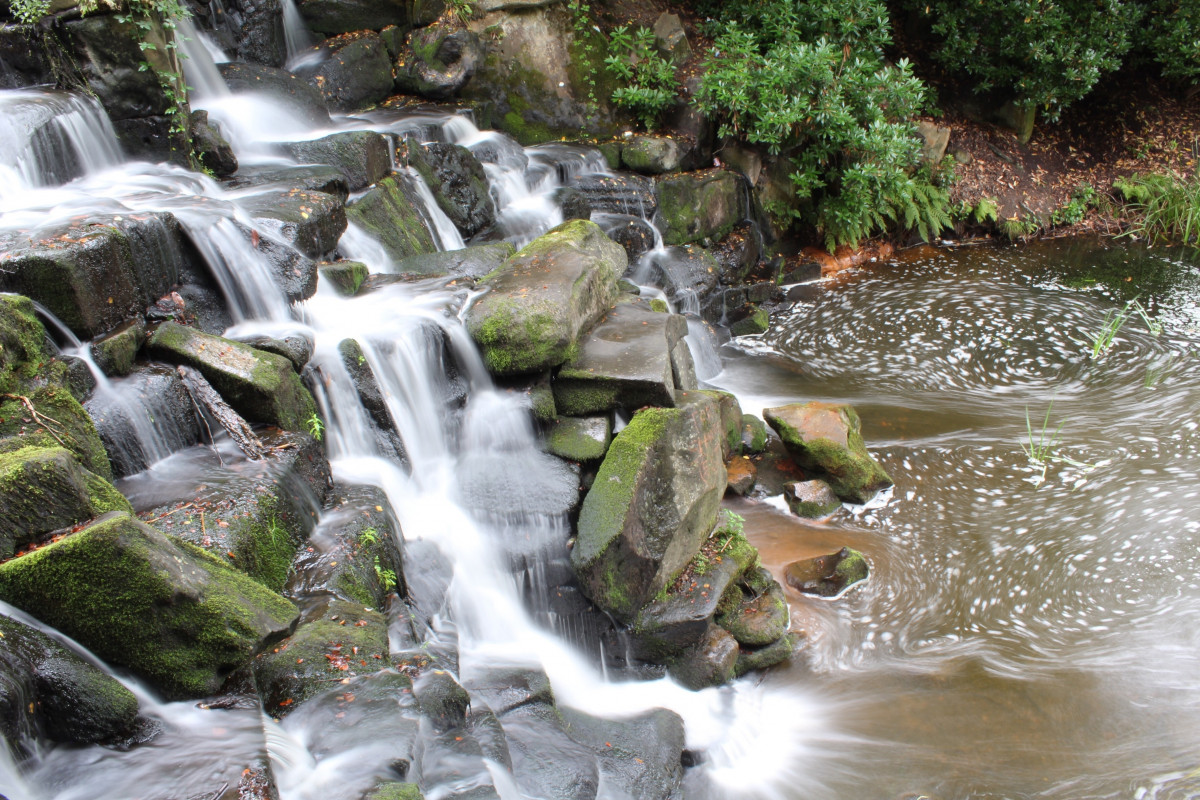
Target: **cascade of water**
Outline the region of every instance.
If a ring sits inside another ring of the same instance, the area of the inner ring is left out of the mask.
[[[312,54],[308,52],[314,45],[315,41],[296,5],[294,0],[282,0],[281,4],[286,53],[287,69],[292,70],[307,63],[308,59]]]
[[[433,235],[439,250],[445,251],[462,249],[465,245],[461,233],[438,204],[427,184],[418,172],[409,166],[401,170],[401,174],[412,184],[421,202],[420,210],[427,227]]]
[[[183,17],[176,22],[176,40],[182,62],[182,66],[189,89],[189,98],[196,107],[202,107],[205,101],[211,98],[227,97],[231,94],[216,65],[216,61],[213,55],[214,49],[224,60],[224,54],[201,33],[196,29],[191,19],[187,17]]]
[[[0,91],[0,203],[19,200],[30,187],[58,185],[82,175],[102,170],[119,163],[123,158],[111,123],[94,98],[49,90],[30,89]]]

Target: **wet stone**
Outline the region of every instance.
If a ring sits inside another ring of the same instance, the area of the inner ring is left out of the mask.
[[[799,516],[811,519],[823,519],[829,517],[841,507],[842,503],[827,483],[815,479],[810,481],[789,483],[784,485],[784,498],[792,512]]]
[[[746,496],[752,491],[756,483],[757,470],[752,461],[744,457],[736,457],[727,464],[728,482],[728,491],[739,496]]]
[[[609,416],[596,416],[587,418],[567,417],[559,417],[547,433],[546,438],[547,450],[554,455],[573,461],[592,461],[602,459],[612,438],[612,426]]]
[[[837,553],[791,563],[786,568],[785,575],[788,585],[804,593],[827,597],[837,596],[848,587],[867,578],[870,571],[865,557],[857,551],[845,547]]]

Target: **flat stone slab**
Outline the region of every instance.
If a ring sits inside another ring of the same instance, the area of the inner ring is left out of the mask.
[[[644,406],[674,407],[676,403],[676,384],[671,352],[687,333],[687,322],[683,316],[652,311],[645,303],[619,303],[581,340],[578,355],[562,367],[554,382],[555,403],[560,414],[582,416],[604,412],[617,408],[635,409]]]
[[[333,134],[314,140],[281,143],[279,147],[302,164],[331,166],[337,169],[345,178],[350,190],[357,191],[377,182],[392,171],[390,145],[384,135],[371,131],[347,131]]]
[[[612,439],[612,424],[609,416],[596,416],[587,418],[569,417],[559,417],[548,432],[546,438],[547,449],[551,454],[573,461],[591,461],[603,458]]]

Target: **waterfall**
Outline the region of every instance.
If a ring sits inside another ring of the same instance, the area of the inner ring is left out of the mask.
[[[305,63],[308,50],[313,47],[315,41],[296,5],[294,0],[282,0],[282,15],[286,52],[286,62],[289,70],[293,70]]]
[[[189,98],[195,107],[202,107],[205,100],[229,96],[230,92],[216,65],[214,53],[225,61],[224,54],[202,33],[197,30],[189,17],[182,17],[176,23],[176,39],[186,80],[189,87]]]

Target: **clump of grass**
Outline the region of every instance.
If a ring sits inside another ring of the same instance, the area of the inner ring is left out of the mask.
[[[1028,407],[1026,407],[1027,439],[1021,446],[1031,464],[1040,468],[1040,473],[1035,483],[1040,485],[1045,479],[1049,466],[1053,463],[1059,463],[1082,469],[1086,474],[1100,465],[1075,460],[1060,452],[1062,442],[1061,434],[1065,421],[1051,431],[1050,420],[1053,407],[1053,400],[1048,406],[1039,431],[1034,429]]]
[[[1119,310],[1110,310],[1106,315],[1100,330],[1095,334],[1092,344],[1092,357],[1097,358],[1111,348],[1117,334],[1132,313],[1136,313],[1153,336],[1158,337],[1162,330],[1162,323],[1152,318],[1140,302],[1139,298],[1135,297],[1129,301]]]
[[[1113,189],[1122,196],[1132,217],[1132,227],[1129,233],[1139,235],[1151,240],[1181,243],[1187,245],[1200,245],[1200,178],[1183,178],[1171,173],[1164,174],[1136,175],[1114,180]]]

